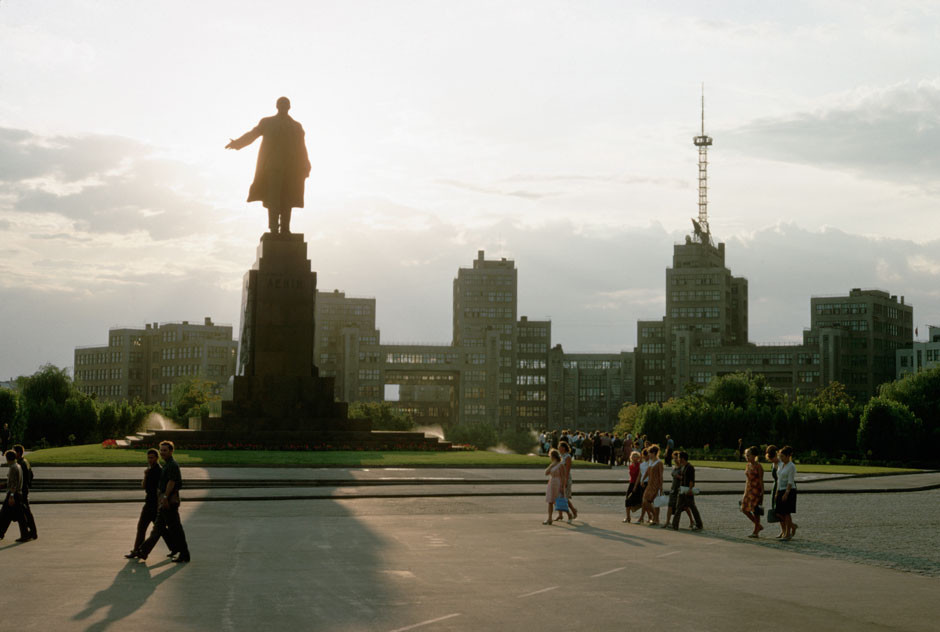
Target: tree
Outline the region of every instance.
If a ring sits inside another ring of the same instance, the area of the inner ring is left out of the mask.
[[[924,452],[936,455],[940,450],[940,367],[908,375],[897,381],[884,384],[880,387],[880,397],[904,404],[922,423],[921,429]]]
[[[44,439],[54,445],[64,443],[68,436],[62,424],[65,402],[74,392],[73,385],[66,369],[61,369],[51,364],[45,364],[33,375],[19,379],[21,394],[20,424],[16,430],[24,442],[34,444]]]
[[[180,380],[175,384],[171,392],[171,416],[179,423],[185,427],[190,417],[201,417],[209,415],[209,402],[221,399],[215,392],[215,384],[197,377],[193,377]]]
[[[880,396],[871,399],[863,410],[857,436],[859,449],[864,453],[869,454],[876,459],[905,459],[915,455],[909,454],[920,434],[922,424],[904,404]]]
[[[818,390],[812,402],[818,406],[834,406],[836,407],[844,405],[850,407],[854,406],[854,399],[847,391],[845,385],[837,381],[833,381]]]
[[[15,392],[4,388],[0,388],[0,429],[6,423],[12,429],[17,411],[17,396]]]
[[[404,413],[387,402],[353,402],[349,407],[349,418],[368,419],[372,422],[372,430],[392,430],[405,431],[413,429],[415,425],[413,417],[409,414]]]
[[[614,432],[621,436],[634,433],[639,416],[640,408],[636,403],[625,403],[618,412],[618,422],[614,428]]]

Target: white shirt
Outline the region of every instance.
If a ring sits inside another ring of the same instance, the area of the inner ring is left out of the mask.
[[[781,464],[778,468],[778,491],[785,491],[788,485],[794,490],[796,487],[795,479],[796,471],[795,464],[791,461],[785,465]]]
[[[647,478],[647,472],[650,466],[650,461],[642,461],[640,464],[640,483],[646,482]]]

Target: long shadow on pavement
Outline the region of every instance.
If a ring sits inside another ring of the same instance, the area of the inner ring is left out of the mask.
[[[628,532],[618,531],[596,527],[586,522],[581,522],[563,526],[577,532],[596,537],[634,546],[654,545],[663,546],[663,543]]]
[[[182,569],[168,561],[156,565],[148,566],[135,560],[129,560],[115,577],[111,585],[95,594],[83,610],[74,616],[73,620],[86,620],[102,608],[108,609],[105,618],[90,625],[85,632],[97,632],[102,631],[140,609],[159,585]],[[159,572],[154,572],[167,565],[173,566]]]
[[[377,534],[337,501],[286,501],[186,502],[184,495],[182,516],[193,561],[185,565],[185,571],[173,579],[170,597],[178,612],[185,614],[187,624],[198,629],[235,630],[264,628],[305,630],[358,629],[381,629],[389,604],[395,601],[382,561],[382,549],[395,543]],[[164,549],[158,545],[155,555]]]

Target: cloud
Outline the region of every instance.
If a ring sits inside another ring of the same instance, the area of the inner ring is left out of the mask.
[[[537,192],[517,189],[513,190],[502,189],[494,187],[483,186],[451,179],[437,179],[436,183],[458,188],[469,191],[491,195],[496,195],[513,197],[534,200],[560,195],[560,193],[554,192],[541,193]]]
[[[141,231],[158,241],[181,237],[214,227],[215,209],[200,199],[201,185],[198,175],[190,165],[157,157],[157,149],[135,140],[109,135],[61,136],[40,136],[25,130],[2,128],[0,132],[0,211],[7,210],[28,215],[56,214],[74,221],[74,228],[80,232],[126,235]],[[46,234],[45,239],[56,238]]]
[[[936,148],[940,143],[940,79],[930,81],[904,82],[878,89],[862,89],[832,98],[813,111],[796,112],[786,116],[759,119],[721,134],[723,144],[744,153],[780,161],[849,170],[873,178],[935,187],[940,185],[940,174]]]

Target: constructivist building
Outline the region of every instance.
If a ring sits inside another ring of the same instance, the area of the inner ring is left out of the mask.
[[[235,372],[237,344],[232,337],[232,325],[215,325],[208,316],[201,325],[188,322],[146,324],[144,328],[110,328],[107,345],[79,347],[74,350],[74,374],[76,386],[80,391],[103,400],[138,400],[144,403],[170,405],[170,395],[174,386],[181,378],[198,377],[214,384],[220,393]]]
[[[512,259],[487,260],[482,250],[469,268],[460,267],[453,284],[453,342],[449,345],[382,344],[375,323],[375,299],[352,298],[339,291],[317,293],[316,307],[317,336],[315,349],[321,374],[337,377],[337,398],[347,401],[391,402],[395,408],[411,415],[419,425],[488,423],[501,428],[543,428],[551,426],[610,429],[616,421],[619,408],[634,397],[632,352],[566,355],[559,346],[552,348],[551,322],[518,317],[517,272]]]

